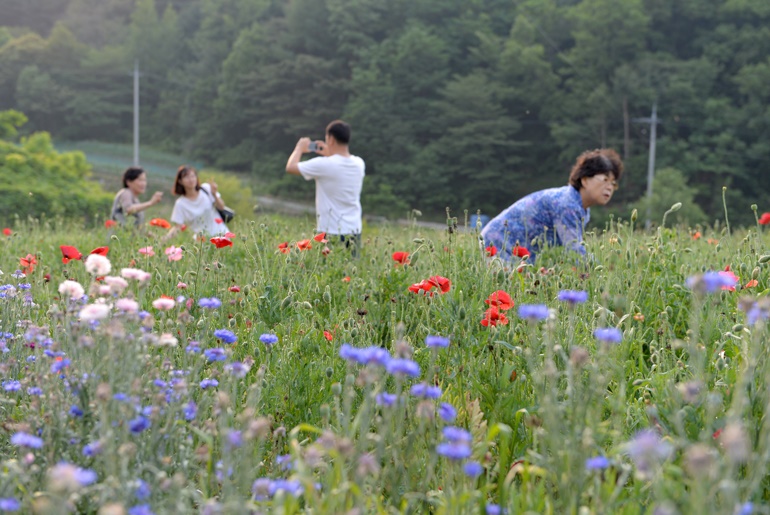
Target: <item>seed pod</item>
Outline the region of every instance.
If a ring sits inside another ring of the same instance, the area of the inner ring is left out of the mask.
[[[760,268],[759,267],[755,267],[752,271],[751,277],[753,278],[751,279],[757,279],[757,276],[758,278],[760,272]]]
[[[758,261],[761,264],[768,263],[766,262],[770,261],[770,255],[761,255]]]
[[[631,214],[631,222],[635,222],[636,221],[638,217],[638,213],[637,209],[634,209]]]
[[[681,209],[682,205],[682,203],[680,202],[678,202],[671,206],[670,211],[671,212],[675,212]]]
[[[742,324],[735,324],[732,328],[732,332],[735,333],[741,332],[744,328],[745,326]]]
[[[286,309],[291,305],[292,301],[293,300],[291,295],[289,295],[283,299],[280,306],[282,310]]]

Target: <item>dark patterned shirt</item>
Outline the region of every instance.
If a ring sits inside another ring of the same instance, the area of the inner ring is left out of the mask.
[[[586,251],[582,243],[583,228],[590,218],[590,209],[583,208],[581,194],[572,185],[538,191],[524,197],[510,206],[489,222],[484,228],[481,233],[487,246],[494,245],[502,259],[510,260],[512,249],[517,245],[528,248],[530,255],[529,260],[534,260],[538,252],[546,246],[562,245],[584,255]]]

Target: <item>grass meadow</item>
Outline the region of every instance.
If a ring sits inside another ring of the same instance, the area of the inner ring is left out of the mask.
[[[0,242],[0,512],[132,514],[371,513],[508,514],[742,514],[770,512],[770,423],[768,417],[768,240],[760,225],[741,231],[724,227],[638,230],[631,221],[613,221],[585,238],[593,259],[585,263],[556,249],[508,267],[487,256],[474,228],[442,231],[417,227],[366,227],[358,258],[339,244],[315,241],[311,221],[265,216],[256,221],[237,219],[228,242],[195,241],[189,233],[162,244],[163,227],[149,226],[137,232],[59,222],[19,221]]]

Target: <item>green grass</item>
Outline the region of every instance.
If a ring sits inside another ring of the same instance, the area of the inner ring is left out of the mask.
[[[642,234],[623,222],[586,238],[595,260],[586,266],[558,249],[542,252],[536,265],[510,270],[486,259],[475,235],[418,228],[366,227],[361,255],[357,260],[338,244],[324,257],[322,242],[300,252],[295,242],[312,237],[312,220],[263,217],[257,222],[236,221],[233,246],[217,249],[210,242],[194,242],[187,233],[161,244],[162,230],[153,227],[138,233],[86,228],[59,221],[25,224],[0,243],[1,279],[15,288],[3,290],[0,331],[7,332],[1,366],[0,413],[2,417],[0,498],[17,498],[25,511],[96,513],[112,502],[126,509],[147,503],[154,513],[195,513],[214,505],[224,513],[274,512],[295,513],[484,513],[488,504],[502,505],[511,513],[734,513],[751,501],[758,510],[767,510],[770,429],[766,421],[770,364],[763,347],[768,335],[764,321],[750,327],[738,305],[744,295],[767,315],[767,238],[756,231],[706,232],[696,241],[682,228]],[[120,275],[122,268],[140,268],[152,274],[146,283],[131,282],[124,292],[108,292],[80,262],[61,263],[60,244],[87,251],[108,244],[112,271],[97,275]],[[343,342],[357,348],[382,347],[392,356],[414,360],[421,368],[417,378],[388,374],[381,366],[352,364],[339,356]],[[759,282],[749,290],[702,293],[686,285],[688,278],[729,265],[740,278],[739,289],[753,277]],[[84,303],[64,300],[57,289],[64,278],[80,282],[89,294],[88,303],[113,303],[109,317],[94,325],[79,319]],[[482,327],[488,296],[502,289],[516,301],[505,325]],[[447,425],[469,431],[470,458],[454,460],[440,455]],[[411,293],[408,286],[437,275],[450,279],[450,290],[430,296]],[[515,314],[521,304],[544,304],[551,310],[547,321],[527,322]],[[148,314],[143,318],[115,313],[118,298],[133,298]],[[59,462],[73,463],[97,473],[92,484],[81,485]],[[27,278],[12,278],[20,257],[35,254],[38,266]],[[41,437],[41,449],[20,448],[9,440],[19,431]],[[562,289],[587,291],[588,302],[572,306],[556,299]],[[441,388],[440,399],[421,399],[408,392],[417,383]],[[620,329],[620,344],[604,344],[593,337],[596,328]],[[168,312],[151,306],[161,295],[186,297]],[[450,347],[433,349],[424,345],[428,335],[449,337]],[[377,396],[387,391],[404,399],[390,407],[378,406]],[[168,261],[163,250],[171,244],[185,248],[181,261]],[[439,403],[449,403],[458,411],[455,421],[442,420]],[[209,361],[199,350],[223,348],[224,361]],[[394,251],[410,252],[410,265],[397,265],[390,257]],[[215,296],[223,301],[219,309],[205,309],[198,301]],[[214,330],[232,330],[236,343],[217,341]],[[471,477],[462,470],[469,460],[481,465],[479,477]],[[651,430],[646,448],[634,437],[642,428]],[[606,457],[601,469],[586,468],[586,459]],[[137,499],[140,480],[150,486],[147,498]],[[271,347],[259,341],[263,333],[277,336]],[[155,249],[152,258],[137,252],[148,245]],[[202,380],[217,380],[218,386],[200,387]],[[277,249],[288,241],[289,254]]]

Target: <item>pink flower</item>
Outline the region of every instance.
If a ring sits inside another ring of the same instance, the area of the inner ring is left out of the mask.
[[[167,311],[174,308],[176,304],[175,300],[170,298],[161,297],[157,299],[152,302],[152,306],[156,309],[163,311]]]
[[[182,259],[183,250],[179,247],[171,246],[165,249],[165,253],[167,256],[169,261],[178,261]]]
[[[185,289],[189,286],[185,283],[180,281],[179,283],[178,281],[177,288],[180,289]]]
[[[154,256],[155,254],[152,246],[147,246],[149,247],[144,247],[139,249],[139,253],[149,256]]]
[[[148,281],[152,276],[152,274],[139,269],[129,268],[123,268],[121,271],[121,276],[126,279],[135,280],[142,282]]]
[[[119,311],[126,312],[134,313],[138,312],[139,308],[139,303],[131,299],[126,298],[122,298],[116,301],[115,306]]]

